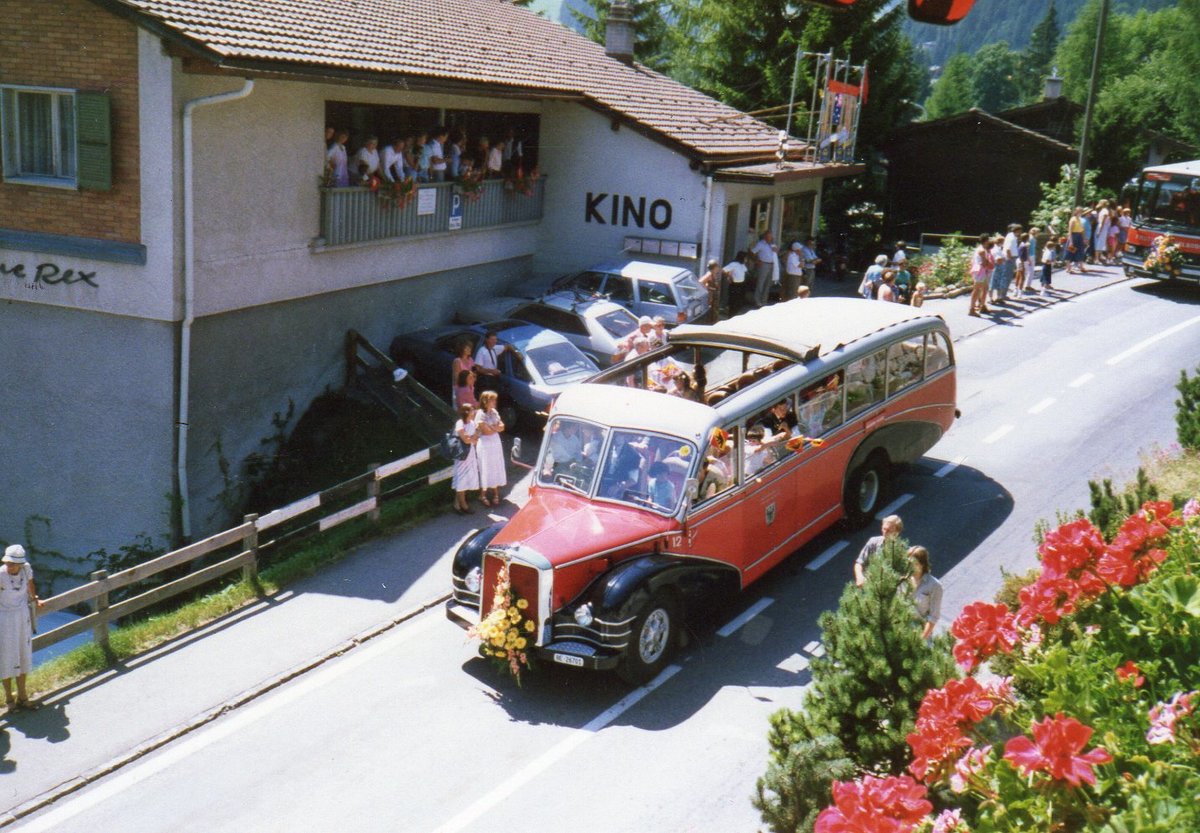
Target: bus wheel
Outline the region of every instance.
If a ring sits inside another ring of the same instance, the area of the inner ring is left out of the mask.
[[[630,641],[616,669],[619,677],[632,685],[642,685],[655,677],[668,662],[678,641],[679,606],[674,596],[661,590],[653,595],[632,623]]]
[[[881,455],[875,454],[853,471],[847,481],[844,499],[845,514],[848,525],[854,528],[860,528],[868,523],[878,508],[886,486],[887,460]]]

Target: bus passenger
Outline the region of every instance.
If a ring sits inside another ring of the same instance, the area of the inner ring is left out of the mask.
[[[554,476],[569,472],[580,463],[583,455],[583,441],[579,434],[579,424],[571,420],[557,420],[549,439],[550,448],[545,461],[551,464],[548,471],[544,471],[542,476]]]
[[[746,430],[744,452],[744,463],[745,477],[748,479],[754,476],[757,472],[774,462],[774,450],[764,442],[766,433],[761,425],[756,425]]]
[[[601,492],[604,496],[620,498],[626,489],[636,489],[640,481],[643,458],[641,452],[646,447],[644,442],[638,443],[632,442],[627,432],[619,431],[614,434],[608,463],[605,469],[601,486]]]
[[[651,502],[656,506],[669,510],[675,506],[675,489],[668,476],[668,467],[664,462],[660,461],[650,465],[648,472],[649,478],[648,489]]]
[[[733,446],[733,442],[728,433],[720,428],[714,428],[710,436],[709,451],[701,467],[697,497],[697,501],[703,501],[726,490],[733,485],[733,474],[730,464],[729,456]]]
[[[865,574],[870,559],[884,547],[885,543],[898,540],[903,531],[903,522],[899,515],[889,515],[883,519],[881,527],[881,535],[870,538],[866,543],[856,559],[854,566],[854,577],[856,586],[861,587],[865,584]]]

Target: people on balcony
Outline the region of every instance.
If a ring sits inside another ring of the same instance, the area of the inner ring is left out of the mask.
[[[344,128],[336,130],[332,143],[331,141],[327,147],[326,156],[326,181],[333,187],[347,187],[349,183],[349,173],[346,143],[349,137],[349,131]]]
[[[389,182],[401,181],[406,178],[405,169],[404,152],[406,145],[406,138],[397,136],[383,150],[381,164],[381,175],[383,179]]]
[[[460,130],[455,129],[449,136],[449,146],[447,152],[448,176],[455,181],[463,175],[463,152],[465,145],[465,134]]]
[[[372,176],[380,176],[380,156],[378,150],[378,138],[372,135],[367,137],[366,141],[356,154],[354,160],[354,167],[360,182],[365,183],[369,182]]]
[[[445,156],[444,146],[447,139],[447,132],[444,126],[439,125],[432,130],[427,145],[429,160],[430,180],[436,182],[442,182],[446,180],[447,162]]]

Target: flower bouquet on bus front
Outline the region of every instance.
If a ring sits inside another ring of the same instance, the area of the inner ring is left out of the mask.
[[[1171,234],[1164,234],[1155,239],[1148,255],[1143,264],[1144,268],[1152,272],[1162,272],[1176,278],[1181,274],[1183,265],[1183,253]]]
[[[491,611],[479,623],[468,630],[468,637],[480,639],[479,655],[494,661],[499,670],[507,670],[520,686],[522,668],[533,669],[532,658],[526,647],[536,628],[535,622],[525,614],[529,604],[511,589],[509,567],[506,562],[498,572]]]

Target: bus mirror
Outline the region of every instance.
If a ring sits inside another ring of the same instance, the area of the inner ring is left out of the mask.
[[[695,499],[699,485],[698,479],[693,477],[686,480],[684,484],[684,492],[681,507],[680,519],[685,519],[690,510]]]

